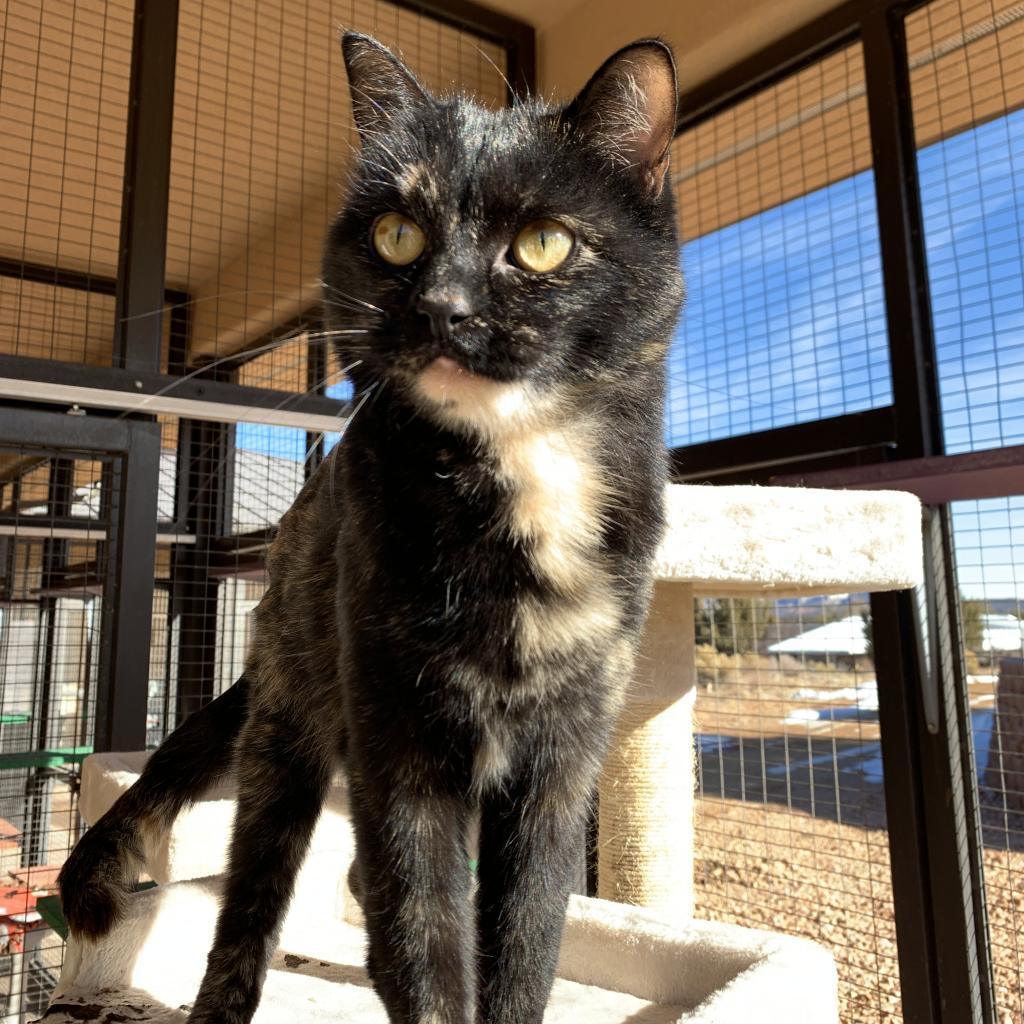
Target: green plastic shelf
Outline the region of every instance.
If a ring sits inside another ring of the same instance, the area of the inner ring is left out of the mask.
[[[59,767],[63,765],[80,763],[84,758],[93,752],[92,745],[0,754],[0,771],[22,768],[36,768]]]

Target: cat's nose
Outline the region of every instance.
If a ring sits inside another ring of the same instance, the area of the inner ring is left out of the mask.
[[[458,287],[448,287],[441,289],[432,289],[423,293],[418,300],[416,307],[418,312],[429,319],[433,336],[439,340],[450,340],[455,329],[475,313],[471,297],[465,289]]]

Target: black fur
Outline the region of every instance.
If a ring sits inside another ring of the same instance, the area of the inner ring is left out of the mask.
[[[254,1010],[273,943],[334,767],[346,767],[358,852],[356,871],[367,920],[370,974],[394,1024],[539,1024],[550,990],[567,900],[569,865],[628,675],[650,592],[652,556],[660,536],[666,468],[661,434],[666,349],[682,298],[671,190],[663,186],[675,109],[675,69],[665,44],[645,40],[613,56],[565,111],[531,102],[489,112],[466,100],[429,98],[400,63],[371,39],[349,34],[344,44],[362,150],[346,206],[331,229],[324,258],[325,308],[338,327],[369,333],[339,337],[338,350],[351,367],[359,409],[341,442],[284,518],[268,559],[269,590],[255,613],[254,640],[243,683],[186,722],[154,755],[141,779],[82,840],[60,876],[66,912],[75,933],[102,935],[116,918],[147,825],[164,825],[228,765],[237,732],[239,802],[223,909],[192,1021],[243,1024]],[[575,233],[575,250],[561,267],[540,275],[516,265],[509,246],[523,225],[542,217],[559,219]],[[426,252],[407,267],[393,267],[376,255],[369,238],[376,217],[392,210],[414,219],[427,236]],[[471,818],[480,816],[479,878],[474,901],[466,852]],[[424,316],[425,300],[461,310],[457,323]]]

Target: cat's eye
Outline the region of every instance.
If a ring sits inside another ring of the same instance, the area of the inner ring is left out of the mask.
[[[552,219],[542,219],[530,223],[519,232],[513,243],[512,249],[516,262],[525,269],[536,272],[548,272],[563,264],[570,254],[574,244],[574,235],[564,224]]]
[[[396,212],[389,212],[378,217],[373,226],[371,234],[375,250],[386,262],[399,266],[408,265],[418,258],[426,247],[426,238],[424,232],[414,221]]]

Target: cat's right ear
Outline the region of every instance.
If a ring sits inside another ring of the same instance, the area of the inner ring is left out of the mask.
[[[663,188],[675,126],[677,103],[677,79],[673,51],[664,41],[652,38],[640,40],[625,47],[609,57],[560,116],[563,123],[602,150],[609,160],[626,168],[636,176],[644,190],[653,196],[659,195]]]
[[[398,111],[431,104],[430,98],[407,67],[385,47],[372,37],[354,32],[345,32],[342,38],[342,49],[348,77],[354,120],[361,137],[371,136],[381,130]]]

